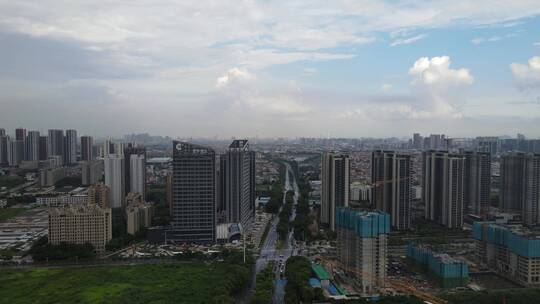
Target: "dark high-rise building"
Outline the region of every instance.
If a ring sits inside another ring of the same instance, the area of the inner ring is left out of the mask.
[[[469,152],[463,152],[465,158],[464,189],[464,199],[463,204],[469,214],[474,214],[486,219],[489,209],[489,204],[491,188],[491,158],[489,152]]]
[[[46,136],[40,136],[39,141],[39,160],[47,160],[48,158],[48,137]]]
[[[40,132],[38,131],[29,131],[25,141],[25,159],[31,161],[35,161],[39,160],[39,152],[40,154],[39,148]]]
[[[139,175],[144,175],[140,178],[145,178],[145,174],[144,169],[146,165],[146,150],[143,146],[138,146],[130,142],[123,150],[125,161],[126,159],[125,174],[125,187],[126,193],[134,192],[132,188],[132,172],[139,167],[142,167],[135,171],[137,171]],[[141,189],[137,189],[136,193],[137,192],[144,196],[145,195],[145,191],[140,192]],[[142,156],[141,158],[137,158],[132,161],[132,155],[138,156]]]
[[[536,224],[540,222],[540,183],[540,154],[531,154],[516,152],[503,155],[501,163],[501,189],[502,207],[504,211],[523,215],[522,219],[525,224],[530,225]]]
[[[177,242],[198,243],[214,243],[216,238],[216,162],[214,150],[206,147],[179,141],[173,141],[173,165],[171,219],[171,230],[166,232],[166,240],[172,240]]]
[[[24,159],[24,153],[25,155],[24,146],[24,141],[20,140],[12,140],[8,138],[7,143],[7,155],[9,166],[15,167],[19,165]]]
[[[3,135],[0,135],[0,165],[4,165],[8,164],[8,140],[9,140],[8,136],[5,135],[5,131]]]
[[[457,154],[452,154],[445,151],[432,151],[423,152],[423,200],[425,204],[425,218],[451,228],[461,228],[463,224],[463,220],[464,178],[464,169],[465,161],[463,155]]]
[[[91,161],[94,159],[93,146],[93,138],[90,136],[81,136],[80,141],[81,139],[81,161]]]
[[[0,128],[0,136],[5,136],[6,134],[5,129],[4,128]]]
[[[75,164],[77,161],[77,131],[75,130],[69,129],[71,130],[66,130],[64,141],[64,163],[70,165]]]
[[[26,129],[22,128],[17,128],[15,131],[15,140],[20,141],[24,141],[26,138]]]
[[[65,152],[64,145],[65,144],[64,137],[64,132],[63,130],[55,129],[52,129],[48,130],[48,157],[53,156],[61,156],[63,163],[65,163],[65,159],[64,152]]]
[[[372,182],[374,185],[372,192],[373,201],[376,208],[391,215],[391,224],[394,229],[401,230],[411,229],[411,172],[412,164],[410,155],[400,154],[394,151],[389,151],[377,150],[372,153]]]
[[[321,196],[321,208],[320,215],[321,223],[327,225],[333,232],[335,229],[335,214],[337,207],[348,207],[349,200],[350,174],[350,160],[348,155],[329,152],[325,152],[322,157],[321,174],[322,181]]]
[[[218,209],[223,216],[223,220],[228,223],[240,223],[245,227],[253,219],[255,212],[255,153],[249,149],[249,145],[247,140],[234,140],[229,147],[227,152],[220,156],[220,189],[219,193],[220,197]]]

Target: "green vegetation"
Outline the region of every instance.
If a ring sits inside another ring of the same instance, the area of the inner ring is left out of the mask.
[[[313,289],[309,284],[309,279],[311,276],[311,263],[306,257],[298,256],[293,256],[287,260],[285,274],[287,281],[285,288],[285,303],[289,304],[298,303],[310,303],[314,300],[314,293]]]
[[[64,260],[76,258],[79,259],[85,259],[94,258],[96,255],[94,251],[94,247],[88,243],[81,245],[66,243],[61,243],[58,245],[52,245],[48,243],[48,238],[45,236],[35,242],[29,252],[34,260],[39,261],[45,261]]]
[[[11,197],[7,198],[7,205],[9,206],[13,206],[19,204],[25,205],[36,202],[35,201],[35,197],[33,196],[27,195],[23,195],[21,196]]]
[[[273,271],[274,261],[268,263],[267,267],[258,274],[256,278],[256,287],[255,294],[251,301],[252,304],[268,304],[272,303],[272,298],[274,286],[274,275]]]
[[[5,209],[0,209],[0,221],[4,221],[8,219],[13,218],[23,213],[26,209],[22,208],[7,208]]]
[[[270,188],[270,192],[263,194],[271,197],[270,202],[266,205],[265,210],[268,214],[269,213],[277,214],[282,204],[283,194],[283,186],[281,181],[276,181],[278,182],[273,183],[271,187]]]
[[[0,301],[11,304],[42,303],[180,303],[235,303],[233,296],[241,290],[250,277],[250,267],[231,263],[226,261],[210,263],[185,263],[169,265],[109,266],[101,267],[69,268],[50,269],[4,270],[0,271]]]
[[[26,180],[22,177],[18,176],[9,176],[5,175],[7,176],[0,176],[0,188],[3,187],[5,187],[9,189],[15,187],[24,183],[25,181]]]
[[[266,226],[260,241],[259,247],[262,248],[266,239],[270,229],[271,229],[272,224],[272,220],[270,220],[266,225]]]
[[[156,226],[167,226],[170,222],[170,210],[166,200],[166,190],[165,186],[161,185],[154,185],[147,188],[146,199],[149,202],[154,202],[154,216],[152,220],[152,224]]]
[[[279,215],[279,221],[276,230],[278,234],[280,240],[286,240],[288,234],[291,228],[290,225],[290,218],[292,214],[293,200],[294,192],[290,191],[286,193],[286,203],[283,207]]]
[[[470,232],[459,229],[451,229],[429,221],[423,219],[419,219],[413,224],[416,228],[412,231],[392,233],[389,237],[389,245],[405,245],[411,242],[414,242],[430,244],[447,244],[451,239],[460,238],[466,238],[470,237]]]
[[[142,240],[146,239],[147,228],[144,228],[140,230],[134,235],[130,235],[132,234],[125,233],[114,238],[109,241],[106,245],[106,250],[109,251],[116,251],[121,249],[127,246]]]
[[[441,297],[447,300],[452,304],[463,304],[467,303],[484,304],[498,303],[517,304],[523,304],[538,303],[538,299],[540,298],[540,289],[534,288],[523,288],[519,289],[511,289],[489,290],[481,292],[462,292],[441,294]]]
[[[296,216],[293,222],[294,232],[294,236],[296,240],[302,240],[304,241],[312,239],[311,230],[310,232],[309,227],[313,222],[314,218],[310,216],[309,197],[309,193],[311,189],[308,182],[303,178],[299,178],[298,183],[299,191],[300,193],[296,210]]]
[[[60,180],[56,183],[55,184],[56,187],[81,187],[82,185],[82,178],[80,177],[66,177]]]

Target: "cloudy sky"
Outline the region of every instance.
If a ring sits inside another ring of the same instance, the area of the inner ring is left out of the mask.
[[[451,0],[425,1],[417,0],[247,1],[206,0],[150,1],[0,0],[0,126],[9,129],[22,126],[28,129],[75,128],[82,133],[104,136],[140,132],[176,136],[260,137],[333,136],[353,137],[374,136],[406,136],[415,131],[426,133],[445,133],[451,136],[497,135],[522,133],[530,137],[540,137],[540,2],[536,0]]]

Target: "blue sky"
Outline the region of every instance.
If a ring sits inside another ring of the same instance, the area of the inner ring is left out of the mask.
[[[29,129],[76,128],[82,133],[104,136],[138,132],[177,136],[261,137],[334,136],[354,137],[373,136],[407,136],[413,132],[444,133],[454,137],[522,134],[540,138],[540,2],[531,0],[426,1],[412,0],[380,1],[363,0],[309,1],[105,1],[97,3],[78,1],[0,1],[0,126],[8,129],[23,126]]]

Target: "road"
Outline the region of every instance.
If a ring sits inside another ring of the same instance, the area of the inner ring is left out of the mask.
[[[280,260],[282,260],[284,265],[289,257],[297,254],[297,250],[293,247],[293,232],[291,231],[288,236],[286,241],[283,245],[283,249],[277,249],[278,234],[276,229],[279,221],[279,217],[275,216],[271,223],[271,227],[268,232],[266,239],[261,249],[259,257],[256,261],[255,270],[249,290],[245,295],[236,300],[241,303],[249,303],[249,300],[253,295],[255,289],[256,275],[268,265],[268,262],[273,261],[275,262],[274,272],[276,277],[275,282],[275,288],[273,303],[279,304],[284,302],[284,294],[285,280],[280,278],[280,270],[277,266]],[[299,194],[298,186],[291,167],[288,163],[285,163],[286,167],[286,172],[285,185],[283,195],[283,205],[285,204],[287,191],[291,190],[295,190],[294,201],[294,207],[291,216],[290,221],[294,220],[296,213],[296,206]]]

